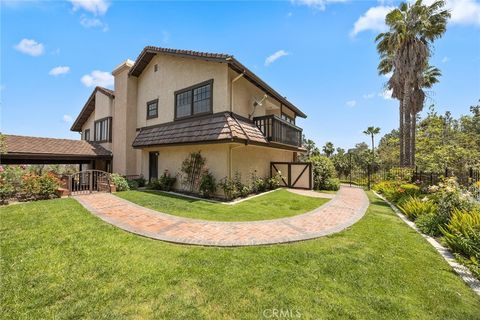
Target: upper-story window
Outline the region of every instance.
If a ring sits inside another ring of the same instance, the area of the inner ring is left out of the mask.
[[[157,118],[158,116],[158,99],[157,99],[155,100],[154,100],[147,102],[147,119]]]
[[[85,131],[84,129],[83,140],[87,141],[90,141],[90,129],[86,129]]]
[[[295,119],[283,113],[282,112],[281,117],[282,119],[287,121],[288,122],[292,124],[295,124]]]
[[[99,142],[111,142],[112,137],[111,136],[111,117],[107,117],[107,118],[100,119],[94,122],[94,141]]]
[[[211,113],[212,111],[212,106],[213,98],[212,100],[213,79],[185,89],[180,90],[175,93],[175,118],[178,119],[193,116]]]

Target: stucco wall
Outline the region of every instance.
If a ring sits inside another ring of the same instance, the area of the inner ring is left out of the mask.
[[[204,61],[198,59],[175,57],[161,54],[157,54],[151,61],[138,78],[137,115],[137,127],[141,127],[174,121],[174,111],[175,101],[174,92],[208,80],[213,79],[213,113],[229,109],[227,97],[227,65],[222,63]],[[158,98],[158,118],[146,120],[146,106],[147,102]],[[156,63],[158,67],[158,72],[153,71]]]
[[[95,121],[103,118],[112,116],[113,103],[113,99],[98,90],[95,94],[95,109],[89,117],[82,127],[82,139],[84,133],[86,129],[90,129],[90,141],[94,141],[94,123]],[[112,151],[112,143],[101,143],[101,145],[108,150]]]

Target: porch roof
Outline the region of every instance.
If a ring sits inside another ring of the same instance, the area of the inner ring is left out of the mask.
[[[5,138],[3,150],[1,150],[0,159],[0,164],[49,164],[86,163],[95,160],[108,160],[112,159],[112,153],[97,143],[81,140],[61,139],[25,136],[11,135],[4,135]]]

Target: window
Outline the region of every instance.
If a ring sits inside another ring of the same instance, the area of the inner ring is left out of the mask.
[[[186,117],[210,113],[212,112],[212,97],[213,79],[179,91],[175,92],[175,118],[178,119]]]
[[[295,119],[283,113],[282,112],[281,118],[292,124],[295,124]]]
[[[84,131],[83,140],[90,141],[90,129],[87,129]]]
[[[105,118],[95,121],[94,126],[94,141],[99,142],[111,142],[111,117],[107,117],[109,118]]]
[[[155,100],[154,100],[147,102],[147,119],[157,118],[158,116],[158,99],[157,99]]]

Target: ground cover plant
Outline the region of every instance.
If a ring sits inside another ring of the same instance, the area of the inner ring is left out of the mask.
[[[258,319],[273,308],[293,309],[299,311],[303,318],[330,319],[477,319],[480,312],[480,299],[453,271],[431,246],[418,234],[403,223],[384,202],[370,194],[371,204],[364,218],[347,230],[327,237],[291,244],[223,249],[170,244],[134,235],[109,225],[88,212],[73,199],[60,199],[35,202],[0,208],[2,289],[0,293],[0,310],[3,319],[85,318],[146,319],[150,318],[183,319],[213,318],[220,319]]]
[[[249,221],[281,218],[309,212],[329,201],[328,199],[308,197],[295,194],[284,189],[280,189],[234,205],[229,205],[221,203],[216,203],[198,199],[193,199],[175,195],[151,191],[139,192],[134,191],[117,193],[116,195],[122,198],[151,209],[170,214],[179,216],[209,220],[228,221]]]

